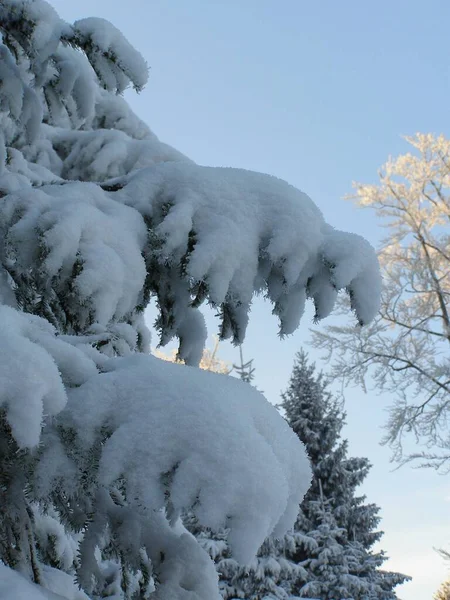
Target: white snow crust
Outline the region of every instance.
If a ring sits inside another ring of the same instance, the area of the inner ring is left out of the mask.
[[[47,566],[43,569],[43,578],[42,585],[38,585],[31,583],[22,575],[6,566],[0,562],[0,596],[1,600],[90,600],[88,596],[75,584],[71,576],[58,569]]]

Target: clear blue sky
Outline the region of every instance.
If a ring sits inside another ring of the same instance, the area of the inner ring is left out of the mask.
[[[298,0],[135,0],[119,1],[55,0],[51,2],[67,20],[88,16],[105,16],[121,29],[147,59],[152,69],[148,87],[139,97],[129,96],[132,106],[160,137],[201,164],[235,166],[275,174],[307,192],[321,208],[329,222],[338,227],[363,234],[376,244],[382,233],[370,212],[359,211],[341,198],[351,191],[351,181],[376,181],[377,168],[390,156],[406,150],[402,135],[419,131],[449,134],[450,56],[448,49],[449,0],[402,0],[373,2],[324,0],[315,3]],[[431,472],[406,467],[393,473],[388,450],[379,446],[388,399],[350,389],[347,395],[348,426],[346,430],[352,453],[369,457],[374,466],[363,491],[382,508],[383,547],[392,558],[389,567],[414,575],[414,582],[404,586],[398,595],[404,600],[424,600],[430,597],[446,573],[446,567],[433,549],[450,541],[449,513],[450,480]],[[288,381],[294,354],[308,340],[307,314],[301,331],[283,343],[276,339],[276,325],[268,308],[257,302],[245,347],[246,356],[254,358],[258,385],[274,403]],[[239,358],[235,350],[224,345],[222,355],[233,362]]]

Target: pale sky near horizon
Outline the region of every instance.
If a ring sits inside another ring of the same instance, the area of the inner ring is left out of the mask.
[[[160,138],[202,164],[240,167],[275,174],[308,193],[324,212],[327,221],[339,228],[363,234],[376,245],[383,233],[371,212],[358,210],[341,198],[351,191],[352,181],[375,182],[378,169],[388,157],[408,150],[402,137],[418,131],[449,134],[450,56],[447,45],[450,3],[443,0],[406,0],[367,2],[352,0],[308,2],[301,0],[133,0],[122,1],[50,0],[62,17],[68,20],[89,16],[101,16],[116,24],[145,57],[151,67],[149,85],[139,96],[128,95],[132,106]],[[386,567],[413,575],[413,581],[398,589],[401,600],[427,600],[446,576],[447,567],[433,549],[450,543],[450,477],[406,467],[394,472],[388,449],[379,445],[390,399],[353,389],[346,392],[348,421],[346,432],[352,454],[369,457],[374,466],[363,488],[369,500],[381,506],[383,537],[381,546],[391,558]],[[277,327],[268,307],[256,302],[244,349],[246,357],[254,359],[257,386],[275,403],[288,381],[295,353],[309,339],[307,314],[298,333],[281,343],[277,338]],[[236,363],[238,351],[224,344],[221,356]]]

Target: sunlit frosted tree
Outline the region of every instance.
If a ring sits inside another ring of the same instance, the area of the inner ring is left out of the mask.
[[[411,152],[389,160],[380,171],[378,184],[356,184],[354,199],[357,205],[374,211],[388,232],[379,253],[384,284],[380,312],[368,328],[355,328],[352,324],[334,325],[313,333],[315,346],[325,350],[334,360],[334,375],[365,386],[371,377],[377,390],[389,392],[393,400],[385,441],[392,445],[395,459],[422,458],[422,463],[447,469],[450,456],[450,437],[448,428],[450,388],[450,141],[443,136],[417,134],[406,139],[411,147]],[[411,434],[427,448],[423,453],[404,454],[402,444],[405,434]]]

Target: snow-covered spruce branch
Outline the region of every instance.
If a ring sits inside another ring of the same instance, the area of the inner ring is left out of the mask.
[[[299,504],[310,482],[310,470],[303,445],[263,395],[240,382],[185,366],[168,364],[149,355],[149,334],[142,314],[152,297],[160,310],[157,322],[162,342],[179,337],[181,358],[190,365],[198,365],[207,334],[199,307],[206,302],[216,307],[221,317],[221,335],[239,343],[244,339],[252,297],[261,292],[271,300],[283,336],[296,329],[308,297],[314,301],[318,320],[331,312],[339,289],[346,290],[359,323],[368,323],[378,310],[380,279],[375,253],[362,237],[333,230],[308,196],[276,178],[248,171],[199,166],[162,142],[134,115],[120,94],[129,84],[140,90],[148,78],[145,61],[112,25],[102,19],[86,19],[69,26],[44,0],[6,0],[0,3],[0,337],[0,398],[2,498],[3,515],[0,533],[1,586],[7,581],[11,598],[23,593],[80,600],[108,597],[171,600],[219,598],[216,572],[206,553],[185,529],[179,516],[187,509],[206,527],[229,529],[228,543],[237,561],[248,562],[268,535],[281,535],[294,523]]]

